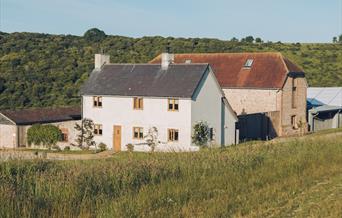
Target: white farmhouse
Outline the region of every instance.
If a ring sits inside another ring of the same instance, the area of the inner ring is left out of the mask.
[[[164,54],[162,64],[109,64],[109,56],[96,54],[95,59],[95,68],[81,90],[82,100],[82,117],[93,120],[95,127],[95,140],[97,144],[102,142],[115,151],[127,150],[126,145],[130,143],[134,145],[134,151],[150,151],[144,138],[151,127],[157,127],[160,144],[156,147],[156,151],[194,151],[199,149],[192,142],[193,126],[200,121],[206,121],[211,129],[212,145],[221,146],[238,143],[238,133],[235,126],[237,119],[236,115],[229,104],[209,64],[172,64],[173,55]]]

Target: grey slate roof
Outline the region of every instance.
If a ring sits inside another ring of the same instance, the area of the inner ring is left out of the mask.
[[[40,124],[47,123],[60,122],[74,120],[81,120],[81,108],[78,106],[74,106],[72,107],[46,108],[36,108],[16,110],[1,110],[0,113],[1,118],[0,121],[1,124],[10,124],[4,119],[3,115],[18,125],[29,125],[37,123],[42,123]]]
[[[160,64],[109,64],[104,66],[98,71],[94,70],[91,74],[88,80],[81,89],[81,95],[106,95],[129,96],[140,96],[163,97],[172,97],[191,98],[201,80],[205,74],[209,66],[208,64],[170,64],[167,70],[162,70]]]

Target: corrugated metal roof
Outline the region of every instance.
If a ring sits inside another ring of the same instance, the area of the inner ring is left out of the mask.
[[[314,99],[323,103],[327,105],[336,106],[342,106],[342,87],[309,87],[307,90],[307,98],[309,98]]]
[[[173,97],[191,98],[198,85],[208,68],[209,64],[170,64],[167,70],[161,69],[161,64],[110,64],[108,65],[104,65],[100,71],[93,71],[90,77],[81,89],[81,95],[107,95],[130,96]]]
[[[191,63],[209,63],[213,70],[222,88],[228,87],[245,88],[275,88],[279,89],[282,88],[288,73],[304,73],[302,69],[286,58],[281,55],[283,54],[276,52],[265,52],[261,53],[217,53],[187,54],[174,54],[174,63],[184,63],[191,60]],[[160,55],[151,61],[151,63],[161,63],[161,57]],[[251,67],[244,67],[248,59],[253,60]]]
[[[77,106],[78,107],[72,107],[50,108],[36,108],[32,109],[12,110],[1,110],[0,113],[2,114],[18,125],[29,125],[37,123],[49,123],[66,121],[73,120],[81,120],[81,108]]]
[[[316,99],[312,98],[307,98],[307,103],[309,107],[310,105],[311,109],[312,107],[316,107],[324,105],[325,104],[321,102]]]
[[[342,107],[340,106],[322,105],[324,106],[320,106],[312,109],[309,111],[313,114],[324,112],[333,111],[337,111],[342,110]]]

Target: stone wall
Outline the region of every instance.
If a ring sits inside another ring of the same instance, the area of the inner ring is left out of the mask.
[[[281,127],[282,131],[281,132],[281,136],[286,136],[303,134],[303,133],[307,132],[306,109],[307,84],[305,78],[295,78],[295,85],[297,90],[295,97],[296,98],[295,102],[295,106],[293,108],[292,98],[293,78],[288,77],[282,91],[282,100],[281,119],[281,123],[282,123]],[[296,127],[291,122],[292,116],[296,116]],[[302,126],[298,125],[302,122]]]
[[[276,89],[242,89],[238,88],[234,89],[230,88],[231,89],[223,89],[225,95],[233,109],[238,115],[245,114],[261,113],[271,111],[276,111],[280,109],[279,105],[281,95],[278,94],[280,91]]]
[[[270,111],[272,112],[267,112],[266,115],[269,119],[270,123],[269,132],[269,136],[270,138],[274,138],[280,136],[281,134],[281,120],[280,111]]]

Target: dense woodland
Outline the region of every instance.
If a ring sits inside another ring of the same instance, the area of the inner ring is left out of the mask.
[[[304,69],[310,86],[342,86],[342,44],[337,40],[330,44],[304,44],[296,43],[290,44],[278,42],[264,42],[259,38],[247,37],[240,40],[234,38],[230,40],[223,40],[204,38],[184,38],[162,37],[158,36],[152,37],[132,38],[120,36],[110,36],[97,29],[90,29],[83,36],[42,34],[34,33],[9,33],[0,32],[0,108],[12,108],[35,107],[63,105],[74,105],[80,102],[78,92],[81,85],[88,77],[93,67],[94,54],[101,52],[109,54],[113,63],[145,63],[168,48],[174,53],[207,52],[246,52],[279,51]]]

